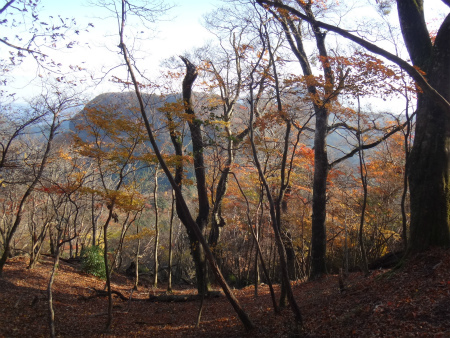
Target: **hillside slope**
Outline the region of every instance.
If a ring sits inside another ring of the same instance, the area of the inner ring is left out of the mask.
[[[337,276],[332,275],[315,282],[295,283],[294,290],[304,316],[309,337],[450,337],[450,251],[435,250],[413,257],[401,269],[394,272],[376,271],[366,278],[357,272],[347,278],[345,292],[339,292]],[[254,289],[250,287],[236,291],[236,295],[259,328],[254,332],[246,333],[224,296],[205,300],[201,324],[199,328],[194,327],[200,302],[168,303],[157,303],[146,301],[149,295],[164,293],[164,289],[148,289],[143,287],[132,295],[134,301],[124,301],[114,297],[114,325],[111,337],[289,337],[292,316],[288,308],[279,317],[272,312],[267,286],[261,286],[258,298],[254,299]],[[35,337],[48,336],[46,289],[52,263],[50,258],[46,258],[36,269],[26,270],[26,257],[16,257],[7,263],[3,278],[0,282],[0,337]],[[107,300],[100,297],[88,298],[96,294],[94,289],[103,290],[104,281],[78,272],[76,267],[62,262],[54,286],[54,298],[57,334],[64,337],[103,337]],[[115,276],[113,288],[128,297],[133,283],[123,277]],[[194,293],[193,289],[177,288],[175,294]]]

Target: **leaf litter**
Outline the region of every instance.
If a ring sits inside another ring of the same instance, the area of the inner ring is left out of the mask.
[[[308,337],[431,337],[440,338],[450,337],[450,250],[435,249],[424,253],[414,255],[396,270],[376,270],[366,277],[361,273],[351,273],[344,282],[345,290],[340,290],[337,275],[329,275],[319,280],[293,283],[295,296],[301,308]],[[165,284],[156,289],[142,287],[132,293],[133,301],[125,301],[113,294],[114,308],[113,328],[109,334],[103,333],[106,322],[107,302],[106,297],[95,297],[96,290],[104,290],[105,281],[81,272],[74,266],[61,261],[53,287],[56,331],[59,337],[188,337],[204,338],[209,337],[292,337],[293,317],[288,307],[279,315],[274,314],[271,305],[269,290],[265,285],[258,286],[258,297],[254,297],[254,286],[233,291],[258,328],[251,332],[246,332],[225,297],[205,299],[200,326],[195,327],[200,301],[180,302],[148,302],[149,295],[160,295],[165,293]],[[53,261],[46,256],[34,269],[25,269],[29,260],[25,257],[16,257],[8,260],[0,282],[0,337],[40,337],[49,336],[48,321],[48,304],[46,290]],[[134,282],[120,275],[113,275],[112,289],[129,298]],[[197,293],[192,287],[174,287],[174,295],[187,295]],[[275,291],[279,296],[279,286],[275,285]]]

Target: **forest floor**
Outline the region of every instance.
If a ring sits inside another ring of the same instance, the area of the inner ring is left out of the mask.
[[[450,337],[450,250],[432,250],[412,257],[401,268],[394,271],[378,270],[365,277],[360,273],[352,273],[345,281],[345,290],[341,293],[337,275],[330,275],[317,281],[294,283],[294,293],[303,315],[308,337]],[[169,303],[148,301],[149,295],[156,295],[165,293],[164,285],[158,289],[141,288],[132,294],[133,301],[126,301],[114,296],[114,315],[112,332],[106,335],[103,331],[106,321],[107,301],[105,297],[88,298],[98,290],[103,290],[105,282],[97,278],[81,273],[74,266],[61,262],[54,284],[54,303],[57,336],[65,337],[291,337],[293,317],[289,308],[284,309],[280,315],[275,315],[272,309],[268,286],[260,286],[258,298],[254,297],[254,287],[248,287],[234,292],[257,327],[253,332],[246,332],[225,297],[205,299],[200,327],[195,326],[200,301]],[[47,322],[48,306],[46,291],[53,260],[46,258],[33,270],[26,269],[28,258],[16,257],[8,261],[0,283],[0,337],[49,337],[49,331]],[[116,275],[113,280],[113,289],[128,297],[132,288],[132,281]],[[185,288],[175,288],[174,294],[193,294],[196,290]],[[274,286],[278,295],[280,288]]]

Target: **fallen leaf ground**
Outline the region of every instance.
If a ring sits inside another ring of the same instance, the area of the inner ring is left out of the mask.
[[[359,273],[353,273],[345,280],[345,292],[340,292],[338,285],[338,276],[331,275],[317,281],[294,284],[294,292],[304,317],[308,337],[450,337],[450,250],[432,250],[411,258],[401,269],[377,271],[366,277]],[[103,289],[104,281],[79,272],[75,266],[62,262],[54,283],[54,301],[57,335],[63,337],[275,337],[292,337],[292,318],[289,308],[284,309],[281,315],[275,315],[272,310],[268,286],[260,286],[258,298],[254,298],[254,289],[250,287],[234,292],[258,328],[252,332],[246,332],[235,315],[225,297],[205,299],[200,328],[195,328],[199,302],[172,303],[156,303],[147,301],[149,293],[157,295],[165,292],[165,288],[149,289],[142,288],[131,296],[142,301],[124,301],[114,297],[114,318],[112,331],[108,335],[103,332],[106,321],[107,298],[87,298],[93,294],[93,288]],[[48,306],[46,292],[52,261],[46,257],[33,271],[26,269],[27,257],[15,257],[8,262],[0,282],[0,337],[49,337],[47,320]],[[112,288],[128,296],[132,287],[131,281],[121,276],[114,276]],[[193,289],[177,288],[174,294],[193,294]]]

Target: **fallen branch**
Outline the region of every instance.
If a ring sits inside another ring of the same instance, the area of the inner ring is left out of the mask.
[[[185,302],[196,301],[201,300],[201,295],[176,295],[160,294],[162,295],[154,296],[156,295],[151,295],[148,299],[148,301],[153,302]],[[217,298],[223,295],[220,291],[211,291],[206,294],[204,298]]]
[[[85,300],[87,300],[99,297],[106,297],[108,296],[108,292],[104,290],[99,290],[94,288],[90,290],[92,290],[96,293],[87,297],[82,296],[81,298]],[[142,299],[135,299],[131,298],[131,294],[129,298],[124,296],[121,292],[114,290],[112,290],[111,293],[117,295],[121,300],[126,301],[131,301],[129,300],[136,301],[142,301]]]

